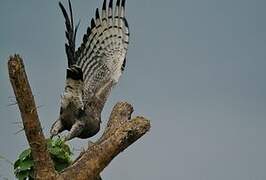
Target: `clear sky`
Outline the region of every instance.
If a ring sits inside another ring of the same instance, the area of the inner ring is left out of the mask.
[[[129,22],[131,33],[127,67],[117,87],[113,90],[103,113],[103,128],[113,105],[118,101],[127,101],[133,104],[135,110],[134,115],[143,115],[151,120],[152,127],[150,132],[118,156],[112,162],[102,173],[103,179],[132,180],[142,180],[149,179],[156,180],[169,179],[192,180],[266,180],[266,174],[266,84],[265,80],[266,74],[266,1],[262,0],[127,0],[126,14]],[[21,121],[17,106],[6,106],[12,102],[13,93],[8,79],[7,66],[7,59],[9,55],[19,52],[24,59],[29,79],[38,105],[40,105],[39,112],[41,122],[47,136],[52,123],[59,115],[60,95],[63,91],[65,78],[66,58],[64,47],[64,21],[58,6],[58,1],[28,0],[2,0],[0,7],[0,113],[1,117],[0,134],[0,155],[4,156],[13,161],[19,152],[28,146],[23,132],[14,134],[21,129],[18,124],[13,123]],[[101,7],[102,0],[72,0],[76,21],[81,18],[81,25],[77,35],[79,43],[97,7]],[[4,161],[0,161],[0,174],[13,180],[12,167]],[[71,142],[71,146],[77,149],[86,144],[85,140],[76,139]]]

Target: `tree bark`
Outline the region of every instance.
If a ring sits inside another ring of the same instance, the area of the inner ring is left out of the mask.
[[[25,133],[31,149],[34,162],[35,172],[36,179],[54,179],[56,175],[56,172],[54,168],[53,163],[48,152],[44,135],[42,131],[41,124],[40,124],[34,99],[27,77],[22,59],[17,55],[13,56],[15,57],[10,57],[8,64],[9,75],[10,79],[19,108],[21,115]]]
[[[57,173],[54,168],[52,159],[50,157],[47,148],[45,139],[38,116],[37,110],[25,70],[22,58],[17,55],[9,58],[8,64],[9,76],[18,104],[21,115],[26,136],[29,144],[31,148],[34,162],[35,173],[36,179],[47,179],[51,180],[55,179],[62,180],[93,180],[100,179],[99,173],[110,163],[112,159],[138,139],[150,129],[150,121],[142,117],[136,117],[131,120],[131,115],[133,111],[133,107],[129,104],[125,102],[120,102],[115,105],[110,116],[107,126],[101,138],[98,140],[91,146],[77,159],[74,162],[71,166],[65,169],[61,173]]]

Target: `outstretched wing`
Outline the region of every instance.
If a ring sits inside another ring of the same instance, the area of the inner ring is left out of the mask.
[[[83,74],[84,86],[84,102],[93,96],[101,95],[104,94],[103,101],[104,101],[110,93],[102,93],[102,91],[106,91],[106,89],[110,88],[117,83],[121,74],[124,69],[126,60],[125,59],[128,47],[129,39],[129,29],[127,21],[125,17],[125,0],[117,0],[115,7],[113,9],[113,0],[110,0],[107,8],[106,0],[104,0],[101,14],[100,16],[99,11],[100,10],[96,9],[95,19],[92,18],[90,27],[88,27],[87,32],[83,37],[83,41],[81,45],[76,52],[77,64],[82,70]]]
[[[72,8],[70,0],[68,0],[69,5],[70,17],[69,17],[67,12],[65,8],[64,7],[60,1],[59,4],[59,5],[61,9],[65,19],[66,31],[65,30],[66,37],[68,41],[69,42],[65,44],[65,50],[67,55],[68,61],[68,67],[70,67],[75,64],[76,64],[77,60],[75,54],[75,44],[76,34],[78,27],[79,23],[74,29],[73,15],[72,12]]]

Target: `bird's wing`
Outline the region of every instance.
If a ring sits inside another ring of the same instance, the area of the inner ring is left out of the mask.
[[[76,64],[77,60],[76,56],[75,55],[75,44],[76,34],[78,27],[79,23],[78,25],[74,27],[73,16],[72,12],[72,8],[70,0],[68,1],[69,5],[70,17],[69,17],[67,12],[65,8],[64,7],[60,1],[59,4],[59,5],[62,11],[63,15],[65,19],[66,30],[65,33],[66,37],[68,42],[66,43],[65,44],[65,50],[67,55],[68,63],[68,67],[72,67],[71,66]]]
[[[102,101],[105,101],[109,93],[112,86],[118,82],[120,76],[124,69],[126,61],[125,58],[127,52],[129,40],[129,29],[127,21],[125,17],[125,0],[117,0],[115,7],[113,7],[113,0],[110,0],[107,8],[106,0],[104,0],[102,8],[101,16],[97,7],[95,17],[91,19],[91,24],[83,38],[83,42],[76,52],[75,55],[77,59],[77,65],[81,68],[83,73],[84,86],[84,99],[85,101],[94,96],[100,95],[98,98],[102,98]]]

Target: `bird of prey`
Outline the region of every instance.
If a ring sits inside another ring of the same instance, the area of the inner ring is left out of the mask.
[[[100,130],[101,116],[101,112],[113,86],[117,83],[124,70],[126,62],[126,57],[129,41],[129,29],[127,21],[125,17],[125,0],[117,0],[115,5],[113,5],[113,0],[109,0],[109,3],[104,0],[101,12],[100,13],[97,7],[95,17],[91,19],[90,25],[87,29],[87,31],[83,37],[83,41],[78,49],[75,48],[75,42],[78,25],[74,25],[71,3],[70,0],[68,1],[69,11],[69,15],[60,1],[59,4],[65,19],[66,30],[65,33],[67,41],[65,47],[68,63],[68,67],[66,71],[66,82],[64,92],[61,98],[60,116],[53,124],[50,131],[51,137],[55,136],[65,130],[69,131],[64,138],[66,141],[76,137],[81,138],[88,138],[95,135]]]

